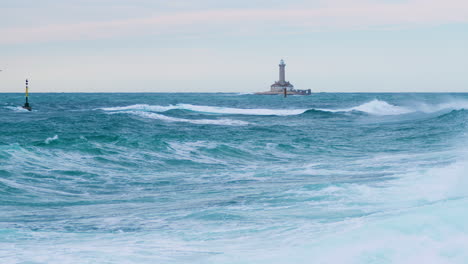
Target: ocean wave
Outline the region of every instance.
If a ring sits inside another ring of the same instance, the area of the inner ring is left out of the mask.
[[[466,215],[462,208],[468,198],[466,173],[468,164],[464,159],[448,165],[432,167],[426,170],[417,170],[399,175],[395,180],[380,183],[373,186],[353,183],[322,190],[317,194],[335,196],[337,200],[345,201],[350,205],[366,205],[368,211],[375,212],[368,216],[355,219],[349,218],[342,222],[346,226],[341,232],[320,240],[320,244],[314,244],[314,249],[311,253],[318,262],[329,263],[374,263],[370,261],[362,261],[368,259],[381,259],[381,252],[402,252],[398,254],[388,254],[384,259],[392,263],[413,263],[430,258],[432,263],[465,263],[468,256],[464,254],[447,256],[445,251],[462,252],[468,238],[465,225],[462,221]],[[361,237],[357,244],[355,237]],[[376,233],[381,234],[378,238],[374,237]],[[389,241],[398,241],[398,243],[389,243]]]
[[[187,119],[171,117],[159,114],[149,112],[133,111],[120,111],[118,112],[112,112],[113,114],[118,113],[125,113],[135,115],[140,117],[171,122],[183,122],[195,124],[206,125],[219,125],[236,126],[241,126],[250,124],[244,121],[228,119]]]
[[[398,106],[393,105],[386,102],[387,101],[381,101],[376,99],[369,102],[353,107],[345,109],[318,109],[316,110],[331,112],[352,112],[354,111],[361,112],[373,115],[399,115],[411,113],[415,111],[406,107]]]
[[[411,106],[399,106],[393,105],[385,101],[375,99],[373,100],[354,107],[342,109],[315,109],[315,110],[331,112],[361,112],[366,113],[372,115],[377,115],[381,116],[388,115],[401,115],[415,113],[427,113],[425,114],[435,113],[443,111],[447,111],[468,109],[468,101],[454,101],[437,104],[429,104],[418,102],[413,102]]]
[[[455,110],[468,109],[468,101],[456,101],[432,105],[422,103],[414,102],[412,106],[400,106],[394,105],[382,100],[376,99],[353,107],[341,109],[313,108],[289,109],[276,109],[254,108],[250,109],[246,108],[237,108],[214,106],[197,105],[187,104],[182,104],[163,106],[157,105],[139,104],[117,107],[98,108],[101,110],[108,111],[129,111],[164,112],[172,110],[186,110],[196,112],[218,114],[241,115],[268,116],[291,116],[314,112],[346,113],[347,112],[359,112],[371,115],[384,116],[409,114],[418,112],[423,113],[433,113],[448,110]]]
[[[180,110],[185,110],[197,112],[219,114],[242,115],[271,116],[289,116],[300,115],[305,113],[318,112],[340,113],[341,112],[361,112],[373,115],[398,115],[410,113],[416,111],[405,107],[392,105],[384,101],[376,100],[375,100],[353,107],[346,109],[322,109],[318,108],[286,109],[255,109],[239,108],[223,107],[199,105],[185,104],[181,104],[165,106],[156,105],[138,104],[128,106],[100,108],[101,110],[108,111],[127,111],[131,110],[136,111],[159,112],[164,112],[177,109]]]
[[[98,108],[98,109],[106,111],[120,111],[135,110],[150,111],[159,112],[163,112],[175,109],[180,109],[176,106],[171,105],[167,106],[152,105],[144,104],[136,104],[134,105],[125,106],[119,107],[114,107]]]
[[[447,120],[457,119],[458,117],[465,116],[468,112],[464,109],[460,109],[458,110],[452,110],[449,112],[447,112],[437,116],[436,119],[443,120]],[[461,118],[460,120],[462,120]]]
[[[58,138],[58,135],[53,136],[55,137],[48,137],[45,141],[44,140],[45,144],[49,144],[54,141],[57,140],[58,140],[59,136]]]
[[[250,115],[270,115],[283,116],[298,115],[304,113],[309,109],[250,109],[236,108],[222,107],[206,106],[202,106],[187,104],[179,104],[178,106],[182,109],[189,110],[197,112],[201,112],[223,114],[227,114]]]
[[[142,111],[165,112],[171,110],[177,109],[182,110],[187,110],[197,112],[220,114],[250,115],[260,115],[264,116],[271,115],[282,116],[297,115],[301,114],[305,112],[310,109],[255,109],[233,108],[226,107],[206,106],[202,105],[182,104],[173,105],[165,106],[154,105],[140,104],[126,106],[120,107],[116,107],[100,108],[101,110],[110,111],[118,111],[137,110]]]

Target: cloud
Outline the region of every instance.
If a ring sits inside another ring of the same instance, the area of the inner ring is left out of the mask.
[[[265,32],[265,28],[270,32],[296,30],[302,31],[345,30],[387,28],[396,26],[400,27],[423,26],[452,23],[468,23],[468,1],[462,0],[413,0],[405,2],[395,3],[368,1],[347,1],[333,0],[319,7],[297,6],[285,8],[240,9],[242,8],[194,11],[173,11],[144,18],[140,18],[66,24],[56,24],[41,26],[0,28],[0,44],[84,40],[143,35],[172,34],[178,35],[191,34],[199,35],[208,34],[228,34],[225,32]]]

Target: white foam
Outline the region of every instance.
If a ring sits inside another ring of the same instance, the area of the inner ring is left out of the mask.
[[[224,114],[247,115],[270,116],[289,116],[302,114],[309,110],[314,110],[314,108],[306,109],[257,109],[237,108],[210,106],[186,104],[181,104],[165,106],[141,104],[119,107],[99,108],[106,111],[127,111],[129,110],[155,112],[163,112],[175,109],[179,109],[205,113]],[[392,105],[386,102],[375,99],[375,100],[365,103],[361,105],[346,109],[318,109],[316,110],[331,112],[344,112],[359,111],[374,115],[397,115],[410,113],[417,111],[405,107]]]
[[[371,101],[354,107],[343,109],[316,109],[321,111],[336,112],[348,112],[357,111],[367,113],[373,115],[399,115],[413,113],[417,112],[428,113],[434,113],[442,111],[453,110],[457,110],[468,109],[468,101],[458,100],[437,104],[432,104],[434,105],[418,102],[413,102],[411,107],[407,106],[398,106],[390,104],[388,102],[375,99]]]
[[[11,110],[12,110],[16,112],[29,112],[28,110],[23,108],[19,106],[7,106],[3,107]]]
[[[344,109],[317,109],[321,111],[336,112],[346,112],[357,111],[366,113],[374,115],[398,115],[411,113],[416,111],[405,107],[392,105],[386,102],[375,99],[369,102],[360,105],[355,107]]]
[[[211,113],[224,114],[228,114],[251,115],[274,115],[281,116],[298,115],[303,113],[309,109],[254,109],[232,108],[225,107],[203,106],[187,104],[177,104],[182,109],[191,110],[191,111]]]
[[[124,111],[122,112],[113,112],[116,113],[126,113],[136,115],[141,117],[159,120],[170,122],[185,122],[195,124],[202,124],[219,125],[240,126],[244,125],[248,125],[250,123],[244,121],[227,119],[187,119],[171,117],[159,114],[149,112],[133,111]]]
[[[59,136],[58,138],[58,135],[53,136],[55,137],[50,137],[45,140],[45,144],[49,144],[53,141],[58,140]]]
[[[154,112],[163,112],[175,109],[179,109],[192,111],[199,112],[219,114],[227,114],[250,115],[272,115],[281,116],[298,115],[303,113],[309,109],[255,109],[233,108],[225,107],[205,106],[201,105],[181,104],[165,106],[154,105],[140,104],[127,106],[119,107],[100,108],[101,110],[110,111],[121,111],[134,110]]]
[[[316,110],[330,112],[352,112],[356,111],[378,116],[395,115],[400,115],[418,112],[427,113],[433,113],[448,110],[453,110],[468,109],[468,101],[454,101],[432,105],[422,103],[414,102],[411,107],[393,105],[385,101],[375,99],[373,100],[354,107],[342,109],[316,109],[312,108],[306,109],[257,109],[239,108],[223,107],[199,105],[185,104],[170,105],[166,106],[142,104],[138,104],[127,106],[118,107],[98,108],[107,111],[131,111],[129,110],[145,112],[165,112],[171,110],[178,109],[204,113],[242,115],[273,116],[290,116],[302,114],[309,110]]]
[[[178,109],[178,107],[176,106],[171,105],[167,106],[151,105],[145,104],[137,104],[135,105],[125,106],[119,107],[115,107],[99,108],[97,109],[108,111],[120,111],[135,110],[150,111],[159,112],[163,112],[168,111],[174,109]]]

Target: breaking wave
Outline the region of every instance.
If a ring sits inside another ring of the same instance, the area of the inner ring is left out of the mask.
[[[59,136],[58,138],[58,135],[53,136],[55,137],[48,137],[44,142],[45,144],[49,144],[54,141],[57,140],[58,140]]]
[[[423,113],[434,113],[446,110],[457,110],[468,109],[468,101],[455,101],[433,105],[423,103],[415,102],[411,107],[405,106],[399,106],[393,105],[385,101],[375,99],[371,101],[354,107],[343,109],[316,109],[321,111],[336,112],[361,112],[373,115],[377,115],[381,116],[388,115],[400,115],[414,113],[418,112]]]
[[[134,115],[141,117],[146,118],[171,122],[183,122],[195,124],[206,125],[210,124],[211,125],[221,125],[238,126],[247,125],[250,123],[246,122],[237,120],[225,119],[187,119],[171,117],[159,114],[149,112],[135,111],[121,111],[112,113],[126,113]]]
[[[301,114],[305,112],[310,109],[251,109],[233,108],[225,107],[205,106],[201,105],[181,104],[165,106],[154,105],[140,104],[120,107],[99,108],[102,110],[109,111],[141,110],[144,111],[165,112],[171,110],[177,109],[182,110],[187,110],[197,112],[220,114],[250,115],[261,115],[266,116],[271,115],[282,116],[297,115]]]
[[[355,111],[362,112],[373,115],[398,115],[411,113],[415,111],[405,107],[392,105],[386,102],[375,99],[375,100],[362,104],[358,106],[346,109],[317,109],[322,111],[337,112],[350,112]]]
[[[146,111],[163,112],[175,109],[180,109],[175,106],[171,105],[167,106],[149,105],[145,104],[138,104],[134,105],[118,107],[113,107],[99,108],[100,110],[109,111],[118,111],[137,110]]]
[[[412,107],[393,105],[385,101],[376,99],[353,107],[342,109],[311,108],[307,109],[251,109],[197,105],[187,104],[181,104],[165,106],[142,104],[137,104],[129,106],[98,108],[105,111],[133,111],[162,112],[178,109],[204,113],[242,115],[273,116],[287,116],[300,115],[306,112],[315,111],[338,113],[343,112],[360,112],[372,115],[384,116],[387,115],[403,115],[417,112],[428,113],[432,113],[447,110],[453,110],[468,109],[468,102],[464,101],[459,101],[444,103],[436,105],[430,105],[422,103],[414,103]]]

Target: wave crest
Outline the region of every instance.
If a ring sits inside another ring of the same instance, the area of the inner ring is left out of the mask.
[[[121,111],[112,113],[126,113],[134,115],[141,117],[146,118],[171,122],[183,122],[195,124],[208,125],[206,124],[215,125],[221,125],[238,126],[247,125],[250,123],[246,122],[237,120],[227,119],[187,119],[171,117],[159,114],[149,112],[135,111]]]
[[[58,135],[53,136],[55,137],[48,137],[45,141],[44,140],[45,144],[49,144],[54,141],[57,140],[58,140],[59,136],[58,138]]]
[[[182,110],[187,110],[197,112],[220,114],[247,115],[259,115],[264,116],[271,115],[282,116],[297,115],[301,114],[305,112],[310,109],[254,109],[232,108],[227,107],[205,106],[201,105],[181,104],[165,106],[154,105],[140,104],[126,106],[122,107],[118,107],[100,108],[101,110],[110,111],[115,111],[138,110],[142,111],[165,112],[171,110],[177,109]]]
[[[377,99],[372,100],[372,101],[362,104],[358,106],[346,109],[317,109],[321,111],[336,112],[351,112],[356,111],[365,113],[373,115],[399,115],[411,113],[415,111],[405,107],[397,106],[390,104],[385,101],[381,101]]]
[[[397,115],[401,115],[419,112],[424,113],[432,113],[447,110],[453,110],[468,109],[468,102],[464,101],[459,101],[443,103],[435,105],[430,105],[416,102],[410,106],[400,106],[394,105],[382,100],[375,99],[373,100],[350,108],[340,109],[312,108],[294,109],[267,109],[259,108],[255,109],[243,108],[236,108],[216,106],[212,106],[185,104],[181,104],[164,106],[157,105],[139,104],[117,107],[98,108],[105,111],[127,111],[150,112],[164,112],[172,110],[186,110],[195,112],[217,114],[242,115],[267,116],[289,116],[300,115],[309,112],[329,112],[333,113],[358,112],[380,116]]]

